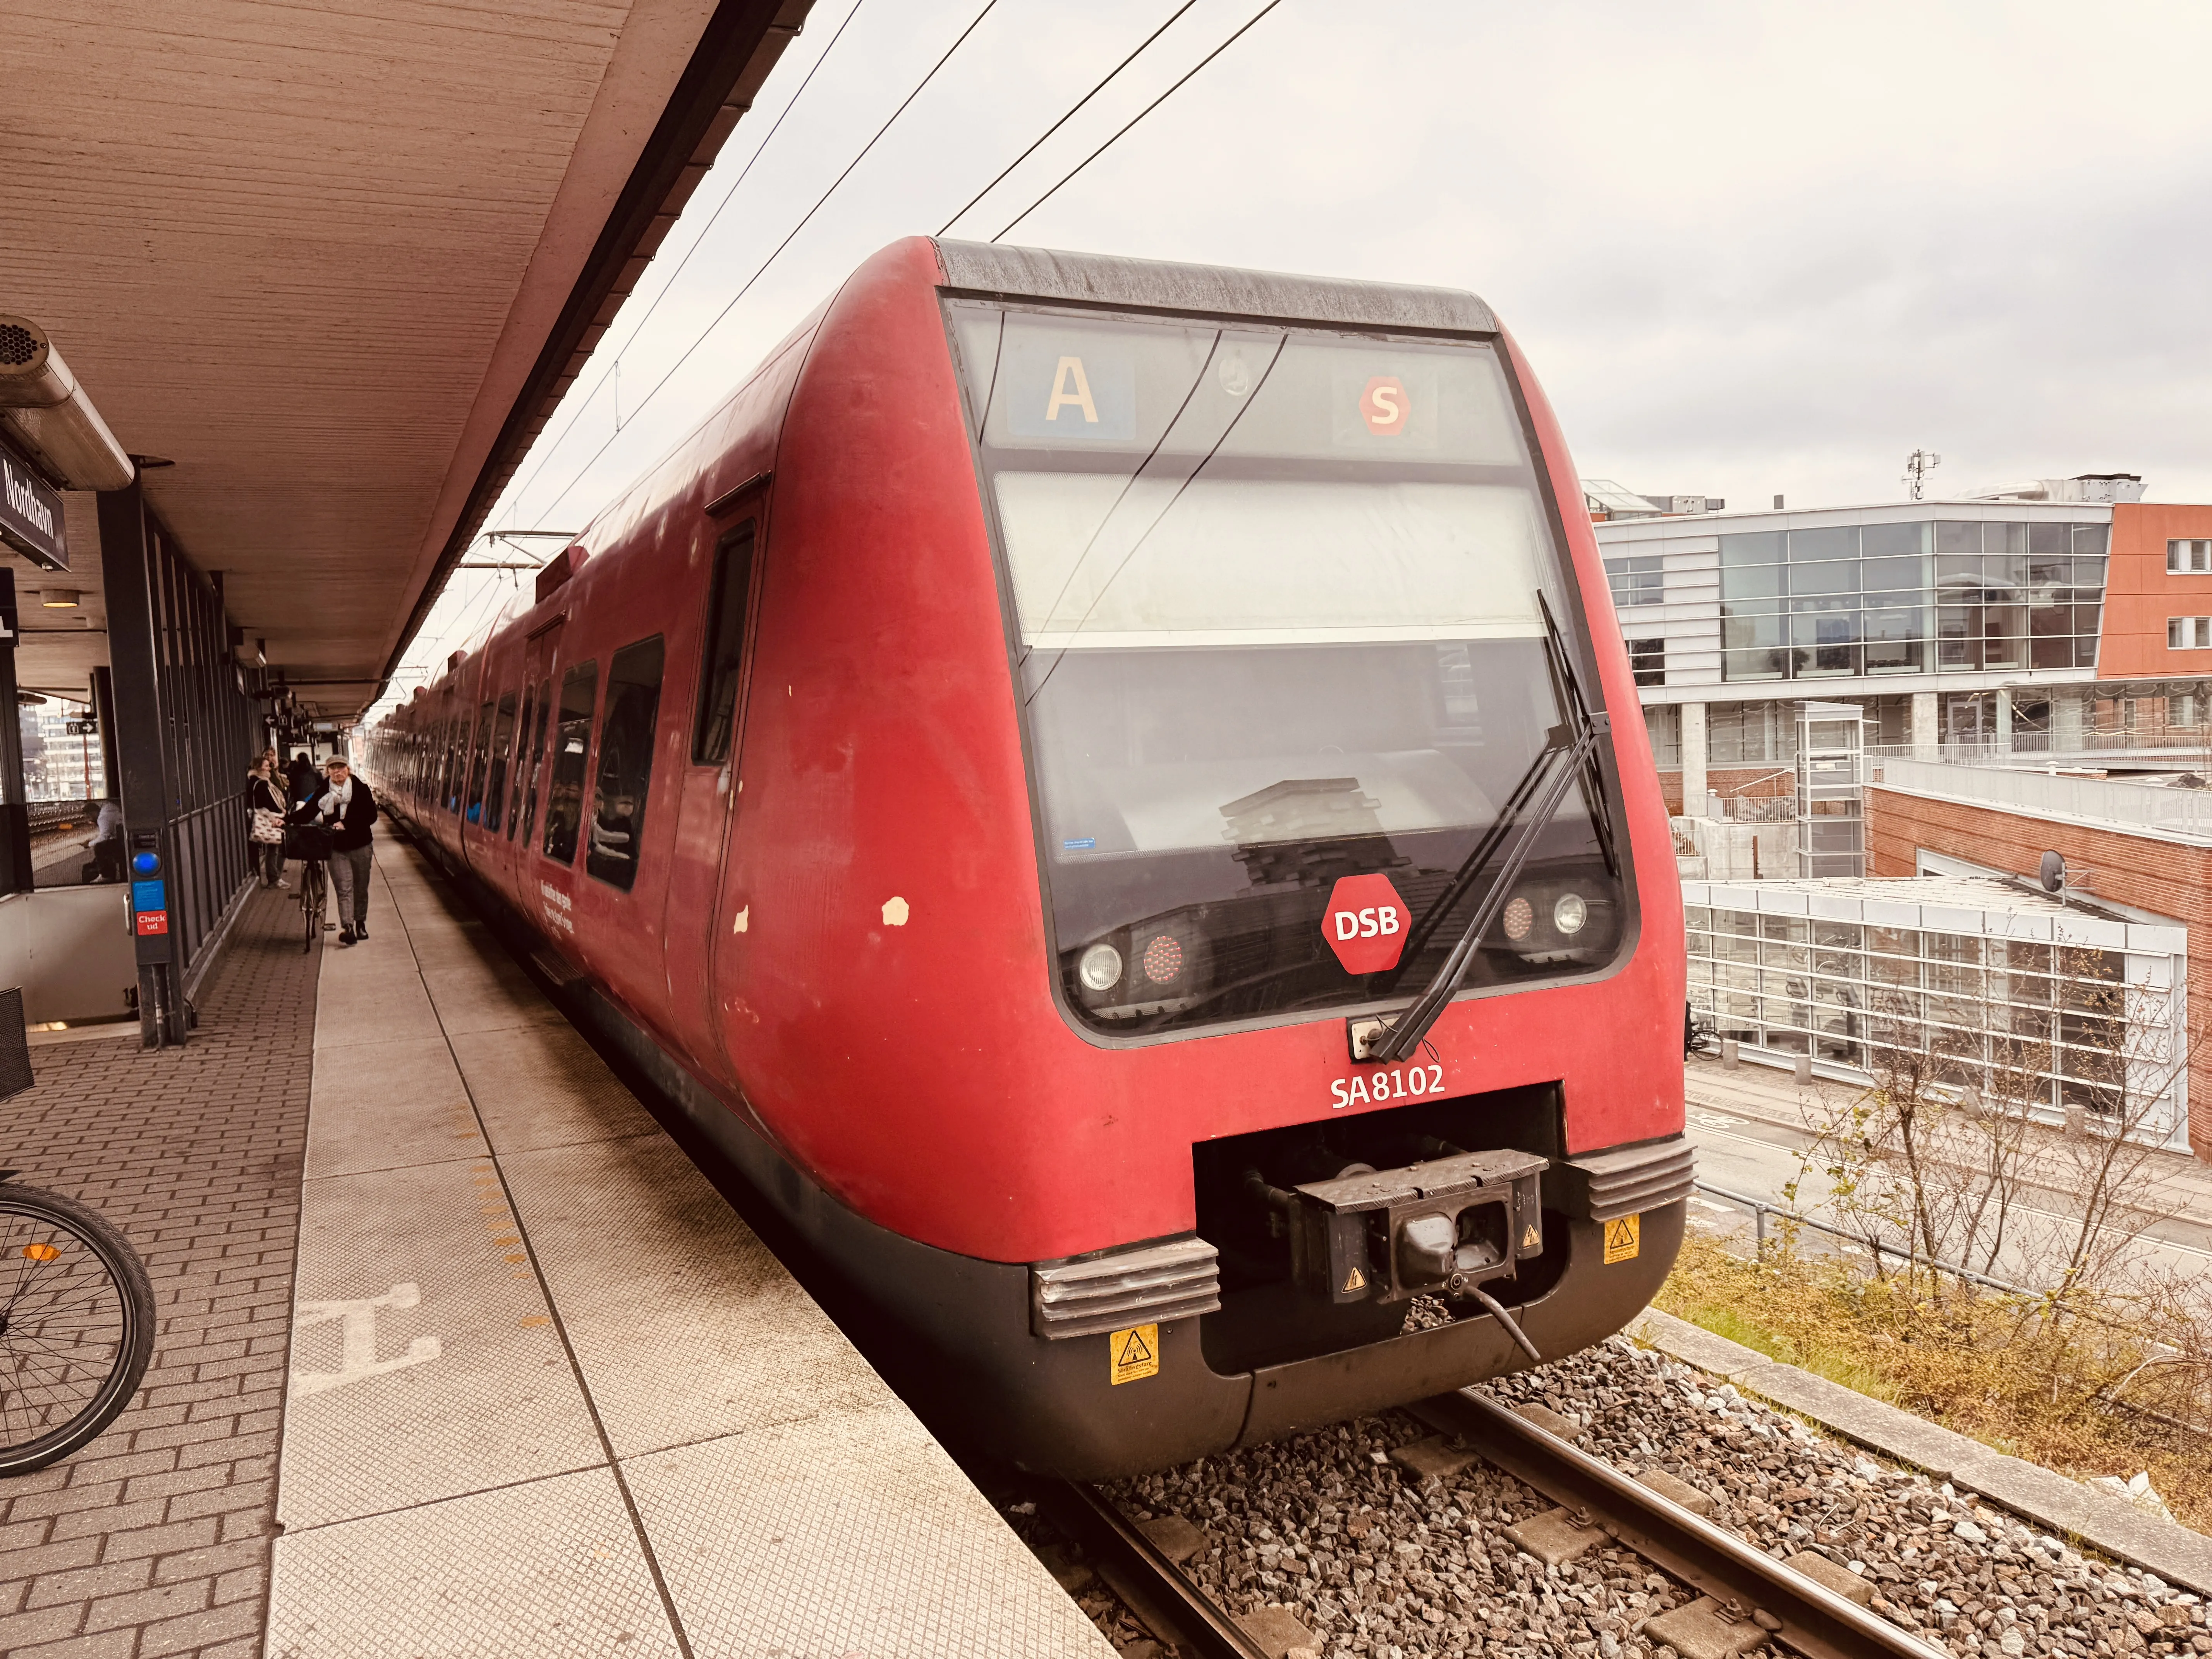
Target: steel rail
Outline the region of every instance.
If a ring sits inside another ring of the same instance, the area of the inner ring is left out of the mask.
[[[1488,1462],[1559,1504],[1583,1510],[1601,1521],[1607,1533],[1656,1567],[1726,1607],[1735,1603],[1735,1617],[1757,1622],[1762,1634],[1814,1659],[1869,1659],[1869,1656],[1894,1656],[1898,1659],[1944,1659],[1939,1650],[1816,1582],[1771,1559],[1741,1538],[1702,1518],[1486,1397],[1463,1391],[1425,1401],[1408,1408],[1424,1422],[1459,1439]]]
[[[1268,1659],[1267,1654],[1248,1636],[1096,1487],[1074,1481],[1040,1480],[1034,1488],[1037,1502],[1058,1528],[1082,1547],[1095,1571],[1177,1659]]]

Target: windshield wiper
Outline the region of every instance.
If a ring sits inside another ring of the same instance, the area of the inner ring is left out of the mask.
[[[1567,722],[1551,730],[1545,744],[1484,836],[1450,883],[1410,931],[1402,959],[1410,961],[1461,898],[1500,846],[1511,841],[1494,881],[1441,968],[1410,1006],[1380,1021],[1381,1030],[1365,1044],[1364,1060],[1381,1062],[1400,1061],[1413,1052],[1462,986],[1486,932],[1508,900],[1516,878],[1573,785],[1580,781],[1609,870],[1618,874],[1611,825],[1595,766],[1598,738],[1609,729],[1609,716],[1588,709],[1550,606],[1539,593],[1556,700]]]

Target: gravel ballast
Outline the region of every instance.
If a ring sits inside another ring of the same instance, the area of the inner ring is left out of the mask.
[[[1272,1605],[1290,1609],[1312,1634],[1315,1654],[1389,1659],[1484,1654],[1673,1659],[1643,1632],[1647,1619],[1696,1597],[1626,1550],[1608,1546],[1555,1569],[1515,1548],[1504,1529],[1554,1506],[1482,1462],[1427,1483],[1393,1462],[1390,1453],[1434,1431],[1404,1413],[1392,1413],[1120,1483],[1109,1491],[1138,1522],[1177,1515],[1205,1529],[1206,1546],[1186,1568],[1216,1602],[1240,1616]],[[1779,1559],[1811,1548],[1874,1582],[1873,1610],[1952,1655],[2065,1655],[2100,1659],[2136,1653],[2212,1653],[2205,1607],[2149,1575],[2091,1559],[1919,1474],[1892,1468],[1669,1359],[1616,1338],[1582,1354],[1486,1386],[1505,1405],[1540,1404],[1583,1425],[1581,1448],[1633,1474],[1660,1469],[1712,1497],[1715,1520]],[[1130,1626],[1115,1619],[1108,1635],[1127,1644]]]

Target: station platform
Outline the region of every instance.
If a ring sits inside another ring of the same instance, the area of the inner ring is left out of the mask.
[[[203,1016],[203,1036],[167,1060],[265,1066],[306,1085],[258,1152],[270,1201],[297,1213],[279,1443],[271,1400],[261,1403],[263,1519],[222,1643],[165,1646],[93,1586],[30,1575],[0,1604],[0,1651],[44,1651],[9,1627],[76,1589],[81,1615],[22,1635],[78,1644],[128,1633],[137,1644],[57,1646],[55,1654],[1106,1656],[1111,1647],[911,1413],[432,867],[401,841],[380,842],[366,943],[301,956],[289,894],[252,899],[257,929],[232,947],[283,971],[277,930],[289,927],[294,960],[314,965],[307,1027],[286,1053],[222,1023],[251,1027],[259,1011],[220,980]],[[69,1466],[30,1478],[50,1500],[76,1495],[80,1571],[129,1527],[95,1530],[102,1505],[128,1507],[131,1475],[76,1486]],[[76,1044],[144,1088],[166,1062],[122,1042]],[[76,1462],[163,1451],[132,1425],[143,1401]],[[168,1319],[149,1375],[171,1376]],[[218,1366],[191,1372],[191,1385],[224,1389]],[[158,1589],[156,1568],[118,1595]]]

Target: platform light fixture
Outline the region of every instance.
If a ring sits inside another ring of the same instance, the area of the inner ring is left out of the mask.
[[[82,595],[78,590],[48,589],[43,591],[41,597],[42,607],[49,609],[70,609],[79,607]]]
[[[0,314],[0,424],[33,451],[61,485],[72,489],[111,490],[126,488],[137,476],[137,466],[118,443],[41,326],[25,318]]]

